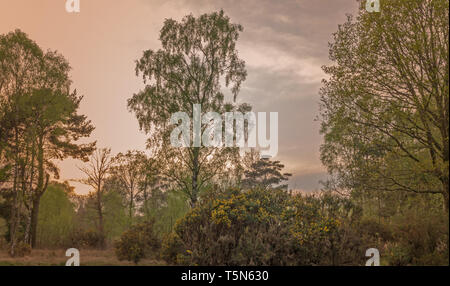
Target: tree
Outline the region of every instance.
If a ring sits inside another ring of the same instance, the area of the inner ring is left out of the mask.
[[[58,246],[63,247],[68,245],[70,237],[69,236],[74,230],[75,209],[73,204],[70,199],[72,190],[68,185],[51,182],[49,185],[48,189],[42,197],[39,218],[39,230],[37,234],[37,242],[40,247],[51,247]]]
[[[350,17],[334,35],[334,41],[330,46],[330,57],[336,64],[323,68],[330,77],[321,89],[321,103],[322,133],[326,138],[321,150],[322,161],[337,180],[337,189],[380,191],[441,194],[448,212],[449,196],[449,45],[448,37],[449,23],[448,16],[449,8],[448,1],[420,0],[390,0],[382,2],[381,13],[367,13],[362,7],[357,18]]]
[[[36,43],[29,39],[27,35],[18,30],[6,35],[0,35],[0,94],[1,122],[0,155],[3,177],[10,178],[9,182],[11,187],[12,197],[12,206],[10,210],[9,234],[10,236],[10,254],[14,256],[14,249],[17,242],[17,235],[21,217],[20,212],[22,201],[19,186],[27,183],[19,181],[19,174],[24,172],[20,170],[23,152],[25,144],[21,144],[21,139],[24,133],[24,129],[21,125],[25,120],[25,115],[18,112],[17,99],[25,93],[30,93],[37,83],[38,76],[38,68],[40,60],[43,56],[43,52]]]
[[[104,247],[105,245],[104,216],[104,209],[103,197],[105,189],[104,188],[105,181],[110,171],[112,164],[111,155],[111,150],[107,148],[103,148],[95,151],[91,157],[87,167],[83,167],[79,168],[88,178],[81,180],[81,182],[92,187],[94,192],[95,200],[95,205],[98,217],[98,232],[102,239],[101,246]]]
[[[152,211],[150,208],[152,203],[149,201],[154,201],[154,197],[155,193],[159,194],[162,193],[162,190],[167,188],[167,182],[165,182],[161,175],[161,163],[159,158],[153,158],[149,157],[151,158],[147,158],[142,170],[144,174],[143,181],[140,182],[141,195],[137,199],[142,202],[142,212],[146,220],[150,219],[150,214]]]
[[[107,191],[103,197],[104,206],[103,210],[104,216],[104,221],[105,235],[109,242],[112,242],[119,237],[126,230],[130,227],[130,220],[128,214],[128,207],[127,202],[123,199],[123,194],[116,190],[107,188],[109,187],[108,181],[104,187]]]
[[[243,187],[249,189],[253,188],[274,189],[287,189],[289,186],[285,184],[281,185],[279,184],[289,179],[292,174],[286,173],[281,173],[285,166],[279,162],[281,161],[272,161],[268,158],[259,158],[252,162],[248,169],[244,171],[244,177],[241,183]]]
[[[8,154],[5,154],[4,150],[7,150],[8,138],[11,138],[12,131],[12,127],[7,116],[7,105],[2,98],[0,92],[0,188],[2,183],[6,182],[9,176],[11,171],[11,164],[7,161]]]
[[[50,160],[55,159],[61,160],[67,157],[71,157],[76,159],[87,160],[87,155],[93,152],[95,143],[87,144],[74,144],[80,138],[89,136],[94,128],[84,115],[78,115],[77,111],[82,98],[77,96],[76,93],[70,94],[53,93],[48,90],[44,90],[35,95],[36,97],[32,96],[28,106],[32,106],[34,110],[34,118],[36,142],[36,156],[37,178],[36,187],[32,189],[31,197],[32,201],[31,229],[32,245],[34,247],[36,243],[36,236],[40,199],[45,192],[51,171],[56,179],[59,177],[57,166]]]
[[[139,195],[141,195],[143,191],[142,187],[145,183],[146,174],[145,169],[147,161],[146,155],[140,151],[128,151],[126,154],[120,153],[113,158],[113,165],[111,169],[111,174],[113,178],[117,180],[123,192],[128,203],[129,219],[130,224],[132,224],[135,213],[135,204]]]
[[[149,139],[148,143],[149,147],[156,149],[165,162],[163,172],[165,176],[173,181],[189,196],[192,207],[196,204],[200,190],[204,184],[223,170],[231,150],[201,147],[171,148],[169,138],[174,127],[168,124],[172,114],[182,111],[188,113],[193,118],[195,104],[200,104],[203,112],[217,112],[230,111],[238,107],[224,103],[224,95],[221,90],[222,79],[228,88],[231,84],[231,91],[235,100],[238,94],[242,83],[246,77],[245,62],[238,57],[236,43],[240,33],[243,29],[241,25],[232,24],[224,11],[202,15],[197,18],[191,15],[185,16],[181,22],[170,19],[166,20],[160,34],[162,49],[157,51],[147,50],[136,64],[136,72],[138,76],[142,75],[146,87],[127,101],[130,111],[135,113],[141,128],[147,133],[151,133],[153,139]],[[197,134],[193,140],[198,140],[202,134]]]
[[[2,158],[12,167],[12,189],[14,196],[11,219],[11,251],[13,255],[16,236],[16,232],[22,203],[28,213],[25,234],[25,242],[29,243],[34,247],[36,243],[40,199],[45,192],[51,175],[58,179],[58,168],[52,160],[62,160],[68,157],[85,160],[94,149],[95,143],[83,144],[78,144],[77,141],[90,135],[94,128],[84,115],[78,115],[79,105],[82,99],[75,91],[70,91],[71,81],[69,77],[70,65],[62,55],[52,51],[43,52],[37,44],[28,38],[26,34],[18,30],[0,37],[0,65],[2,75],[0,81],[0,94],[4,102],[3,111],[3,120],[8,122],[10,132],[7,138],[1,138],[6,149]]]

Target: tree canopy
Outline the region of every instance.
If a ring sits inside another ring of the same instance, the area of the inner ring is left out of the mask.
[[[321,103],[322,133],[325,137],[325,142],[321,148],[322,160],[337,180],[337,188],[350,190],[395,191],[441,194],[448,211],[449,191],[449,47],[448,32],[449,28],[448,1],[420,0],[391,0],[382,2],[382,13],[367,13],[363,8],[356,17],[350,16],[334,35],[334,40],[330,47],[330,58],[335,64],[323,68],[330,78],[325,80],[321,93]]]

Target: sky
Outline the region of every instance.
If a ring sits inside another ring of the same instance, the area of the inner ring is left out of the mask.
[[[65,56],[72,66],[71,76],[74,88],[84,97],[79,112],[86,115],[97,128],[86,142],[96,140],[98,147],[111,147],[113,154],[130,150],[145,150],[146,135],[140,131],[136,117],[126,109],[126,100],[143,88],[142,80],[135,75],[135,60],[140,58],[144,50],[160,48],[159,32],[166,18],[180,20],[186,15],[191,14],[195,16],[223,9],[233,22],[241,24],[244,28],[237,45],[240,57],[245,60],[248,76],[242,87],[237,101],[251,103],[255,112],[279,112],[279,152],[275,159],[280,160],[293,175],[289,182],[290,188],[306,191],[320,190],[320,181],[327,179],[326,170],[320,161],[320,149],[323,139],[319,132],[320,124],[316,119],[319,114],[319,91],[322,79],[326,77],[320,67],[331,64],[328,58],[328,44],[332,39],[332,34],[346,19],[346,14],[356,14],[358,6],[357,0],[166,0],[80,0],[80,13],[67,13],[65,8],[66,0],[0,0],[0,35],[18,29],[26,33],[45,50],[56,50]],[[83,162],[69,159],[58,163],[61,170],[61,180],[75,180],[84,177],[78,168]],[[90,191],[90,187],[71,181],[78,193],[84,194]]]

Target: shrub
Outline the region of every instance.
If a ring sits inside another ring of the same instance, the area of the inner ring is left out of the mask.
[[[375,243],[382,244],[393,240],[393,234],[391,229],[388,225],[381,223],[377,220],[373,218],[363,218],[360,224],[360,231],[365,235],[372,241]]]
[[[115,244],[115,252],[117,257],[120,261],[125,260],[132,261],[137,265],[141,259],[149,257],[149,255],[157,252],[160,247],[160,242],[153,230],[154,222],[147,222],[132,227],[131,229],[122,234],[121,238]]]
[[[334,244],[326,239],[333,235],[333,239],[337,241],[342,236],[341,240],[347,239],[346,243],[351,242],[344,233],[331,232],[342,227],[346,224],[338,224],[331,218],[339,211],[335,211],[327,217],[320,212],[324,204],[324,198],[312,198],[305,200],[291,196],[284,190],[274,190],[256,189],[247,191],[231,190],[204,200],[175,225],[175,233],[165,239],[163,246],[162,257],[170,264],[210,265],[235,265],[244,266],[333,264],[337,259],[324,259],[324,256],[312,255],[331,248],[332,252],[324,255],[339,255],[343,252]],[[354,243],[355,247],[359,246],[358,236],[353,235]],[[309,255],[314,259],[305,259],[305,255]],[[344,201],[335,208],[342,208]]]
[[[179,236],[174,232],[173,232],[165,236],[163,240],[161,252],[161,257],[168,263],[172,265],[178,265],[176,264],[185,265],[185,257],[190,253],[185,248]]]
[[[389,265],[393,266],[416,265],[420,266],[425,265],[448,265],[448,219],[432,214],[414,216],[411,214],[408,215],[409,220],[402,218],[400,219],[396,218],[392,225],[394,235],[391,243],[388,243],[386,249],[386,259]]]
[[[297,196],[293,198],[293,205],[291,217],[291,230],[301,247],[300,255],[297,261],[299,265],[364,265],[365,259],[365,251],[370,247],[364,239],[360,231],[360,222],[361,210],[357,207],[348,199],[328,193],[324,193],[319,196]]]
[[[96,231],[90,230],[84,231],[86,230],[77,230],[72,234],[70,238],[71,242],[71,247],[82,248],[102,248],[104,245],[105,237]]]
[[[206,201],[191,211],[181,220],[176,224],[175,231],[180,238],[188,252],[187,257],[190,265],[285,265],[294,264],[295,242],[284,222],[283,213],[289,203],[289,195],[283,190],[266,190],[260,189],[243,192],[236,190],[231,190],[219,196]]]
[[[316,197],[312,196],[305,197],[288,195],[287,191],[257,189],[246,191],[231,190],[205,199],[176,224],[174,233],[166,238],[163,244],[162,257],[168,264],[252,266],[337,265],[365,265],[365,250],[371,247],[361,238],[359,230],[360,210],[353,205],[350,200],[327,194]]]

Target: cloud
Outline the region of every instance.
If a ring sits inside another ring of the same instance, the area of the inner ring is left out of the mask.
[[[185,0],[179,1],[174,0],[170,2],[183,3],[197,13],[201,13],[223,9],[234,21],[243,25],[246,32],[243,36],[243,41],[257,42],[266,47],[275,47],[279,50],[301,57],[309,56],[322,57],[327,57],[328,53],[327,43],[330,39],[331,33],[336,30],[336,25],[346,19],[344,14],[355,12],[358,5],[357,0],[323,0],[319,1],[303,0],[285,0],[281,1],[265,0],[220,0],[216,1],[200,0]]]
[[[290,187],[309,191],[320,189],[319,181],[327,179],[326,172],[320,161],[319,149],[323,139],[319,134],[319,123],[315,121],[318,114],[319,92],[321,81],[325,76],[321,67],[328,63],[328,42],[332,40],[331,34],[337,30],[337,25],[345,21],[347,13],[354,13],[358,6],[357,1],[341,0],[318,1],[296,0],[273,1],[269,0],[221,0],[217,1],[197,0],[188,0],[176,1],[172,1],[192,11],[194,15],[223,9],[233,22],[243,24],[244,30],[238,44],[239,54],[246,61],[248,72],[248,79],[243,85],[239,100],[253,105],[255,111],[268,112],[279,112],[279,153],[276,159],[281,160],[286,166],[286,170],[295,174],[290,181]]]

